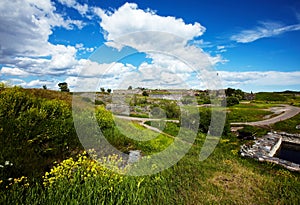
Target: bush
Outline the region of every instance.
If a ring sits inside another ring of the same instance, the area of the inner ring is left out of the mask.
[[[231,97],[227,97],[226,100],[226,106],[231,107],[229,106],[233,106],[239,104],[239,99],[237,97],[229,96]]]
[[[49,100],[38,98],[20,88],[6,89],[0,93],[0,138],[1,142],[0,147],[0,164],[6,161],[11,161],[14,165],[16,175],[24,176],[40,176],[44,170],[49,168],[53,161],[64,158],[70,155],[72,151],[80,148],[80,143],[77,137],[73,124],[70,105],[61,100]]]
[[[174,102],[166,102],[162,105],[164,106],[162,106],[166,113],[167,118],[178,119],[180,116],[180,109],[178,105]]]
[[[100,129],[112,128],[114,123],[113,116],[111,112],[107,110],[106,110],[104,106],[98,106],[96,109],[96,113],[95,113],[97,121],[99,125]]]

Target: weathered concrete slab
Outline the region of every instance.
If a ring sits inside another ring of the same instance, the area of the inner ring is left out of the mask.
[[[245,145],[247,144],[242,145],[240,151],[241,156],[246,157],[248,157],[256,159],[260,161],[265,161],[274,163],[282,166],[292,171],[299,171],[300,173],[300,165],[298,164],[292,163],[292,162],[275,157],[274,156],[279,148],[280,148],[282,142],[287,142],[296,144],[300,144],[300,135],[296,134],[291,134],[283,132],[278,133],[276,132],[271,132],[269,133],[263,137],[254,141],[254,144],[250,145]]]

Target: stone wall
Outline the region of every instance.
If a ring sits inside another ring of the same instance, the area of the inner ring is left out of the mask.
[[[284,142],[287,142],[295,144],[300,144],[300,134],[292,134],[284,132],[278,132],[278,134],[282,136]]]
[[[250,145],[245,145],[247,144],[242,145],[240,150],[241,156],[246,157],[248,157],[256,159],[260,161],[265,161],[274,163],[282,166],[292,171],[299,171],[300,173],[300,165],[292,162],[275,157],[274,156],[279,148],[280,148],[282,142],[287,142],[296,144],[300,144],[300,135],[296,134],[292,134],[281,132],[280,133],[274,132],[270,132],[265,136],[261,138],[254,141],[254,144]]]

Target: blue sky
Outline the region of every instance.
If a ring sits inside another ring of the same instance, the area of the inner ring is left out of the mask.
[[[265,91],[300,90],[300,2],[296,0],[251,0],[246,1],[234,0],[203,0],[199,1],[157,0],[120,1],[116,0],[43,0],[19,0],[15,1],[1,0],[0,8],[0,80],[15,85],[40,88],[44,85],[51,89],[58,89],[57,83],[64,81],[68,83],[72,91],[96,90],[102,87],[115,89],[140,86],[150,88],[190,88],[207,89],[232,87],[254,92]]]

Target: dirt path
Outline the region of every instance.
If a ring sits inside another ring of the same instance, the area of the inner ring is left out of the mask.
[[[260,126],[264,126],[274,124],[277,122],[283,121],[285,120],[293,117],[299,113],[300,113],[300,108],[298,107],[287,105],[281,105],[284,107],[279,109],[283,111],[283,113],[279,115],[272,118],[260,121],[252,122],[239,122],[231,123],[231,125],[243,125]]]
[[[156,118],[145,118],[135,117],[125,116],[119,115],[115,115],[113,116],[121,119],[136,121],[143,122],[143,123],[147,121],[159,121],[163,120],[161,121],[172,122],[179,123],[179,120],[162,119]]]
[[[146,121],[160,121],[162,120],[168,122],[172,122],[179,123],[179,120],[160,119],[149,118],[145,118],[133,117],[128,116],[114,115],[114,116],[118,118],[127,120],[138,121],[140,125],[146,128],[155,132],[157,132],[173,139],[175,139],[179,140],[184,143],[190,144],[190,145],[194,146],[194,144],[186,141],[185,140],[176,138],[176,137],[164,132],[161,130],[155,127],[145,124]]]
[[[172,138],[176,138],[174,136],[170,135],[155,127],[145,124],[146,121],[160,121],[162,120],[168,122],[172,122],[179,123],[179,120],[174,120],[162,119],[146,118],[132,117],[128,116],[114,115],[114,116],[118,118],[127,120],[138,121],[140,125],[148,129],[165,135]]]

